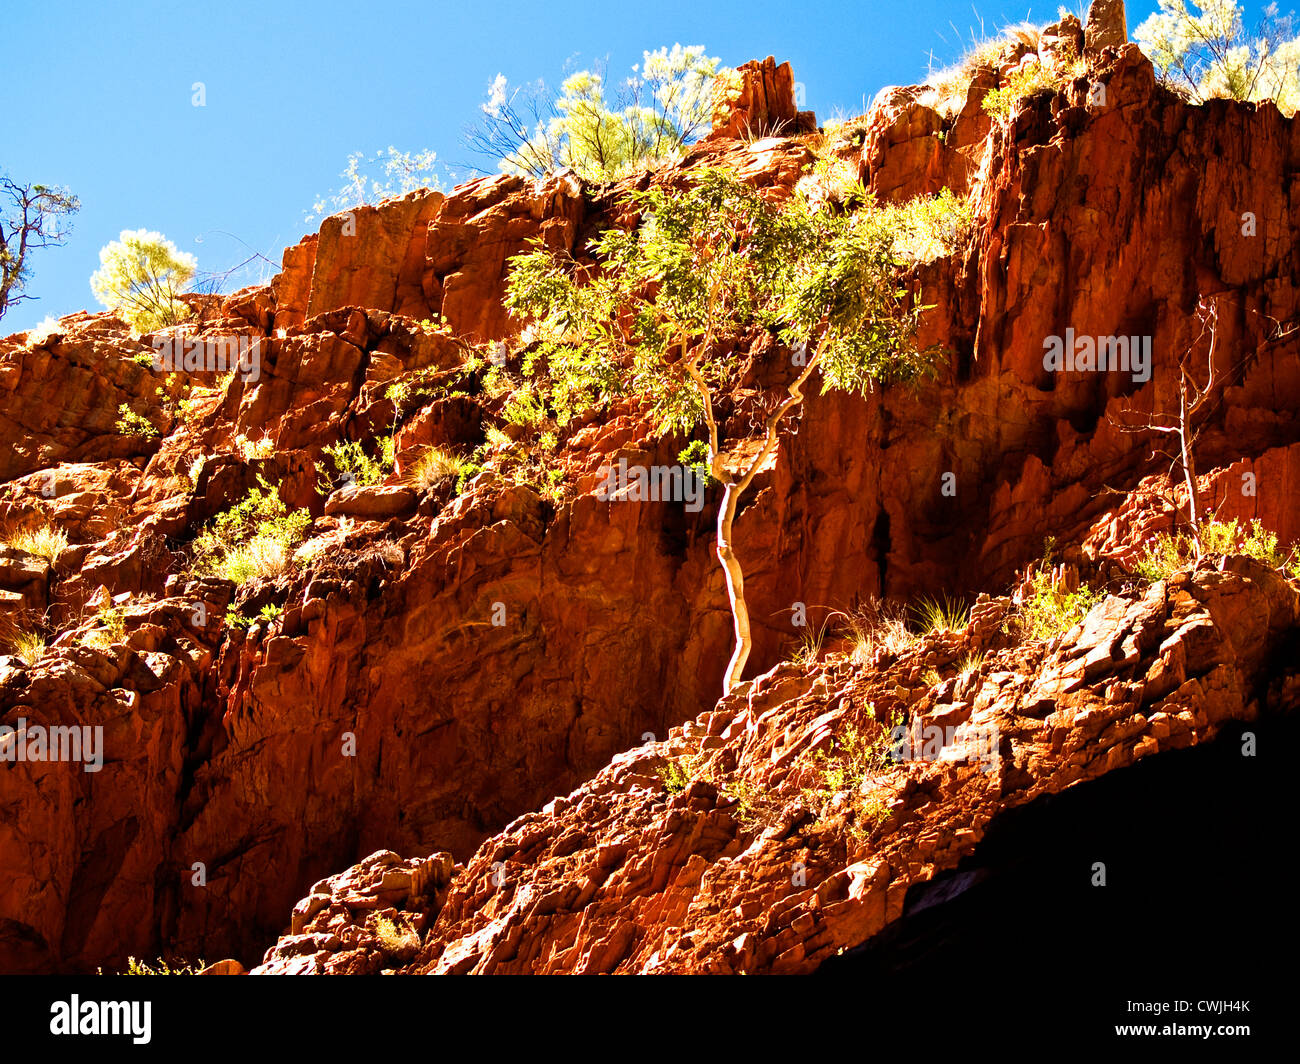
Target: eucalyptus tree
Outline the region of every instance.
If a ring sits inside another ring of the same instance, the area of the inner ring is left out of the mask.
[[[934,199],[922,211],[876,207],[859,185],[848,199],[857,209],[756,188],[715,167],[688,176],[684,187],[655,186],[628,194],[636,222],[629,228],[611,228],[591,242],[588,262],[539,247],[512,260],[506,302],[513,315],[530,319],[524,374],[535,376],[559,422],[621,394],[644,398],[661,434],[691,434],[702,423],[707,437],[682,454],[702,451],[707,472],[723,489],[717,521],[716,551],[725,575],[734,623],[735,648],[725,673],[724,694],[739,682],[753,643],[743,573],[733,546],[737,504],[778,447],[780,426],[804,401],[804,388],[816,372],[823,388],[866,393],[877,384],[910,380],[930,370],[934,351],[913,344],[921,306],[906,286],[907,246],[916,244],[918,224],[934,229]],[[765,417],[759,442],[726,438],[717,413],[718,399],[734,384],[747,333],[766,328],[790,349],[790,382]],[[948,195],[949,215],[959,216],[965,209]]]

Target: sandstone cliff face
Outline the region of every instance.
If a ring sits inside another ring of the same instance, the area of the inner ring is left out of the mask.
[[[0,528],[56,523],[71,541],[51,562],[7,555],[0,566],[13,615],[47,610],[59,635],[36,665],[0,658],[0,721],[103,725],[107,759],[100,773],[38,762],[0,768],[0,971],[83,970],[159,953],[258,960],[299,897],[320,897],[270,959],[298,970],[801,970],[881,929],[908,885],[956,862],[1000,810],[1293,701],[1294,689],[1251,647],[1281,647],[1296,616],[1293,586],[1239,566],[1108,605],[1090,627],[1045,652],[999,648],[976,630],[901,662],[771,670],[790,645],[792,603],[843,608],[872,595],[1000,592],[1054,535],[1071,561],[1107,579],[1143,537],[1172,523],[1147,441],[1114,428],[1124,409],[1167,411],[1199,298],[1230,296],[1220,327],[1236,376],[1199,443],[1206,486],[1226,516],[1259,517],[1285,541],[1300,539],[1296,498],[1300,356],[1272,326],[1298,317],[1294,208],[1300,134],[1270,106],[1188,106],[1155,84],[1149,64],[1132,48],[1101,52],[1089,75],[992,123],[978,104],[995,79],[983,73],[950,119],[898,91],[873,105],[857,164],[877,194],[896,201],[947,186],[970,198],[977,222],[966,255],[924,268],[925,336],[951,352],[945,371],[917,392],[813,396],[743,506],[736,543],[757,628],[751,692],[714,705],[732,633],[712,544],[712,503],[695,515],[671,504],[609,505],[592,494],[604,462],[673,462],[681,442],[657,440],[636,409],[578,426],[560,443],[568,488],[559,502],[487,472],[458,497],[402,489],[336,494],[325,514],[314,467],[323,446],[398,428],[398,453],[434,442],[467,450],[483,440],[484,397],[418,398],[395,410],[386,389],[418,370],[437,381],[460,364],[468,344],[516,336],[501,300],[506,259],[534,239],[572,250],[618,215],[617,190],[598,195],[563,173],[542,184],[504,176],[336,216],[286,254],[277,279],[203,308],[202,333],[262,337],[261,376],[227,381],[186,417],[175,412],[185,373],[168,383],[130,357],[151,351],[108,315],[77,315],[45,341],[0,341]],[[898,774],[890,818],[866,840],[798,811],[799,764],[836,721],[890,706],[915,714],[995,721],[1009,741],[998,776],[933,764]],[[252,488],[259,473],[312,513],[331,546],[307,571],[244,587],[180,577],[180,550],[201,525]],[[779,191],[805,178],[816,134],[737,141],[720,131],[656,181],[719,163]],[[1151,376],[1044,373],[1043,338],[1070,328],[1082,335],[1151,335]],[[782,798],[756,835],[739,823],[733,803],[702,777],[671,799],[655,773],[667,754],[706,753],[708,772]],[[768,340],[744,350],[725,429],[741,439],[789,360]],[[919,673],[985,643],[1002,655],[963,696],[922,685]],[[398,891],[395,853],[331,884],[323,878],[376,851],[449,854],[435,878]],[[788,67],[754,65],[745,98],[755,115],[794,115]],[[124,629],[101,646],[80,644],[106,603],[121,605]],[[122,402],[155,424],[159,437],[124,436],[114,429]],[[228,606],[253,615],[268,604],[283,611],[240,632],[222,620]],[[1241,493],[1242,472],[1256,473],[1257,493]]]

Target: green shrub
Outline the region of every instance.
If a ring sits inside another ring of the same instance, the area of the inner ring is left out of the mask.
[[[517,425],[526,429],[535,429],[541,425],[547,414],[545,403],[536,393],[521,389],[513,394],[502,412],[502,417],[507,423]]]
[[[960,199],[947,187],[934,196],[920,196],[900,204],[889,204],[877,207],[883,227],[894,233],[893,251],[901,260],[916,264],[926,264],[947,256],[965,245],[970,235],[973,222],[973,210],[964,199]]]
[[[659,767],[658,773],[668,793],[674,795],[682,793],[689,785],[701,759],[700,754],[667,759],[664,764]]]
[[[1098,598],[1086,584],[1071,593],[1054,585],[1051,571],[1044,568],[1033,574],[1030,593],[1020,610],[1020,619],[1023,629],[1031,638],[1047,640],[1065,632],[1083,619]]]
[[[189,308],[179,297],[182,289],[193,277],[197,264],[194,256],[181,251],[160,233],[142,230],[122,230],[119,240],[111,242],[100,251],[101,268],[89,279],[95,297],[139,332],[148,332],[184,321],[189,315]]]
[[[292,550],[302,539],[311,524],[311,516],[306,509],[289,511],[274,488],[259,476],[258,487],[252,488],[241,502],[218,515],[209,527],[199,534],[192,546],[192,570],[195,574],[216,576],[242,584],[259,577],[276,575],[288,567]]]
[[[356,486],[371,486],[379,484],[391,473],[394,461],[394,437],[380,437],[380,453],[377,458],[369,456],[359,441],[340,442],[322,449],[323,455],[329,458],[334,468],[335,476],[342,476],[347,483]],[[331,480],[327,474],[321,473],[318,465],[320,477],[319,490],[327,496],[334,490]]]
[[[118,432],[123,435],[133,435],[148,438],[160,436],[159,430],[147,419],[133,411],[127,403],[121,403],[118,409],[119,419],[115,426]]]
[[[678,454],[678,462],[693,469],[703,486],[708,487],[716,482],[711,473],[709,463],[708,444],[701,440],[694,440]]]
[[[457,494],[462,494],[471,480],[485,469],[482,465],[473,461],[463,461],[460,466],[455,489]]]
[[[531,89],[512,88],[500,73],[492,83],[479,123],[467,132],[470,149],[499,161],[502,171],[541,177],[567,166],[588,181],[609,181],[673,158],[708,129],[712,112],[714,77],[720,73],[719,60],[706,57],[702,46],[675,46],[643,53],[643,62],[617,87],[615,99],[609,96],[604,68],[579,71],[565,79],[557,96],[540,83]]]
[[[852,810],[856,834],[863,837],[868,829],[888,817],[888,810],[880,800],[864,798],[861,792],[865,783],[887,771],[892,765],[893,731],[902,723],[901,711],[896,710],[873,729],[859,729],[856,725],[848,724],[833,739],[829,751],[818,751],[812,758],[818,774],[818,782],[803,791],[803,799],[820,817],[826,814],[835,795],[847,793],[848,808]],[[874,703],[867,708],[874,715]]]
[[[1064,72],[1040,62],[1014,69],[1006,76],[1006,84],[988,92],[982,102],[983,110],[996,119],[1004,120],[1009,117],[1016,102],[1044,90],[1058,92],[1071,77],[1082,72],[1081,61],[1077,61],[1073,68]]]
[[[1212,520],[1201,524],[1198,531],[1202,554],[1214,555],[1241,554],[1290,574],[1293,570],[1300,574],[1300,548],[1284,553],[1278,549],[1277,536],[1263,527],[1257,518],[1246,525],[1240,525],[1235,518],[1229,521]],[[1168,578],[1176,572],[1193,567],[1196,559],[1195,544],[1190,535],[1162,533],[1148,543],[1134,565],[1134,572],[1152,582]]]
[[[1028,22],[1022,22],[1004,28],[994,36],[976,35],[972,28],[966,50],[959,60],[951,66],[936,71],[931,65],[925,84],[926,90],[918,99],[919,103],[930,107],[951,118],[964,105],[971,82],[981,69],[996,69],[1012,47],[1021,45],[1033,52],[1038,52],[1042,27]]]

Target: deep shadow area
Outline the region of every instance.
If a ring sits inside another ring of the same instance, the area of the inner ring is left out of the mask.
[[[1099,1036],[1107,1024],[1154,1021],[1128,1009],[1127,1001],[1189,999],[1192,1007],[1174,1023],[1260,1023],[1262,1005],[1275,1023],[1289,1022],[1284,1009],[1266,1009],[1271,994],[1287,991],[1297,942],[1296,897],[1290,869],[1294,863],[1294,752],[1300,748],[1300,728],[1295,718],[1229,726],[1215,742],[1195,749],[1169,752],[1006,814],[993,825],[979,847],[960,867],[908,892],[904,917],[867,943],[826,962],[819,973],[852,977],[856,994],[887,1001],[932,1002],[939,1027],[957,1022],[952,1009],[957,1002],[996,1001],[1005,1022],[1072,1028]],[[1254,998],[1253,1014],[1198,1015],[1198,1000]],[[1257,756],[1242,756],[1243,732],[1255,733]],[[1106,886],[1092,885],[1096,861],[1105,864]]]

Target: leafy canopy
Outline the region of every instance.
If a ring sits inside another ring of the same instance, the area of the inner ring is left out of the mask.
[[[120,240],[111,242],[100,251],[101,268],[90,277],[92,292],[101,303],[115,312],[138,331],[143,332],[179,323],[189,315],[188,307],[179,297],[180,292],[193,276],[198,262],[192,254],[182,252],[160,233],[141,229],[121,231]]]
[[[869,205],[851,212],[818,205],[797,194],[782,202],[717,168],[700,171],[683,189],[655,187],[628,195],[641,220],[631,230],[611,229],[591,243],[595,263],[583,263],[539,247],[512,260],[506,302],[513,315],[532,318],[526,374],[544,365],[548,398],[561,424],[578,411],[621,393],[648,398],[661,431],[689,431],[705,413],[703,390],[716,395],[730,370],[729,345],[755,326],[767,328],[822,369],[823,388],[865,392],[877,381],[907,380],[927,370],[927,352],[914,351],[911,341],[922,307],[909,302],[901,271],[917,259],[915,249],[951,248],[962,227],[935,225],[934,210],[874,206],[859,185],[858,198]],[[950,195],[939,204],[956,218],[961,213]]]
[[[565,79],[557,97],[541,82],[529,88],[510,88],[504,75],[499,73],[490,87],[480,123],[467,131],[467,144],[474,150],[499,160],[501,171],[539,177],[568,166],[587,181],[614,180],[642,167],[653,166],[673,157],[707,130],[711,118],[713,79],[720,73],[719,60],[705,56],[703,46],[674,45],[643,53],[643,60],[622,83],[610,87],[604,67],[576,72]]]
[[[1134,29],[1134,37],[1160,73],[1201,101],[1216,97],[1255,102],[1271,98],[1288,117],[1300,107],[1300,37],[1296,36],[1292,16],[1279,16],[1276,2],[1268,5],[1253,37],[1245,32],[1242,7],[1234,0],[1192,0],[1193,14],[1184,0],[1159,0],[1160,12],[1147,18]]]

